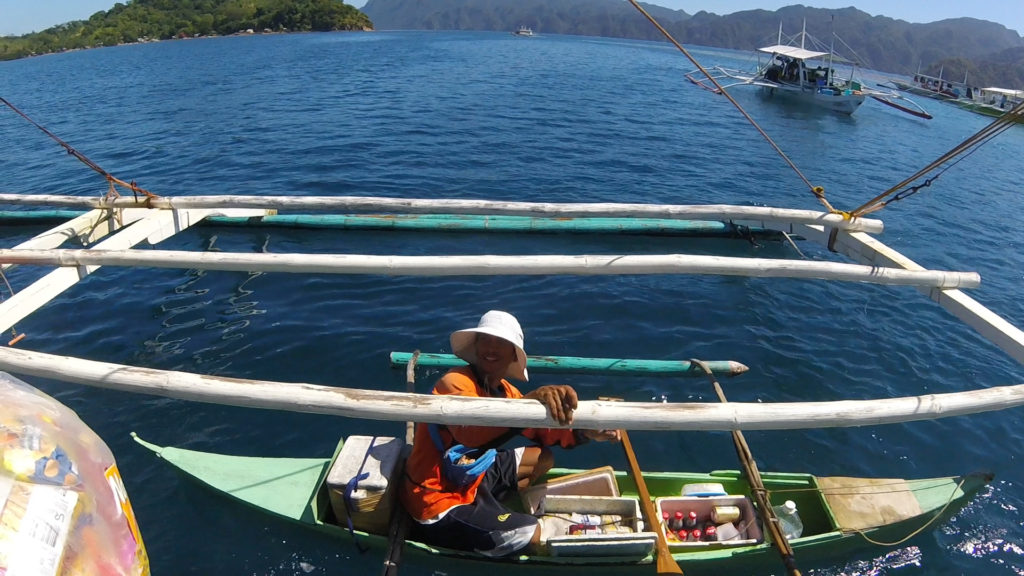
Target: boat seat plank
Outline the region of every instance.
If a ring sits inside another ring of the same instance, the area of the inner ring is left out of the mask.
[[[901,521],[921,514],[922,510],[920,504],[906,481],[901,479],[834,477],[819,477],[818,482],[824,496],[841,530],[866,530]]]

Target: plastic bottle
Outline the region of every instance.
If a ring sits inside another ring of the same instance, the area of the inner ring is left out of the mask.
[[[788,499],[784,504],[773,507],[775,513],[779,520],[780,527],[787,540],[791,540],[800,537],[803,529],[803,525],[797,511],[795,503]]]

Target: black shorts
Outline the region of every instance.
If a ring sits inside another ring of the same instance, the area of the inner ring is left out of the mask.
[[[454,507],[440,520],[432,524],[421,524],[415,527],[418,539],[432,545],[453,549],[475,551],[488,556],[504,556],[521,550],[528,544],[538,524],[537,517],[509,510],[499,502],[518,493],[518,472],[514,450],[499,450],[495,461],[485,474],[473,503]]]

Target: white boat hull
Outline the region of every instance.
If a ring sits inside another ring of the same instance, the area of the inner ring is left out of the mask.
[[[780,96],[803,102],[811,103],[816,106],[828,109],[842,114],[852,114],[864,103],[865,95],[859,92],[836,94],[829,89],[826,93],[781,85],[776,86],[762,86],[762,93],[766,96],[771,97]]]

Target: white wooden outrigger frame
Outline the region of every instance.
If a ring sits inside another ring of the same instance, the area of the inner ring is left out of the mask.
[[[8,329],[101,266],[135,266],[308,273],[408,275],[637,274],[710,274],[810,278],[914,286],[1020,362],[1024,363],[1024,333],[961,291],[980,285],[977,273],[927,270],[869,235],[883,231],[881,221],[812,211],[725,205],[571,204],[353,197],[284,197],[216,196],[111,200],[70,196],[0,194],[0,204],[88,208],[86,213],[10,249],[0,249],[0,266],[43,265],[57,268],[0,304],[0,331]],[[677,254],[597,256],[400,256],[210,253],[132,249],[143,241],[155,244],[209,216],[262,217],[280,210],[359,212],[528,215],[558,217],[657,218],[728,221],[746,226],[771,226],[830,246],[856,264],[777,259],[733,258]],[[455,424],[558,427],[541,404],[530,401],[424,395],[221,377],[99,362],[0,346],[0,370],[98,387],[212,403],[396,421],[409,420]],[[1024,385],[1010,385],[963,392],[887,399],[802,403],[648,403],[581,401],[574,417],[574,427],[643,430],[684,430],[785,429],[854,426],[923,420],[1011,408],[1024,404]],[[60,249],[69,240],[80,240],[88,249]]]

